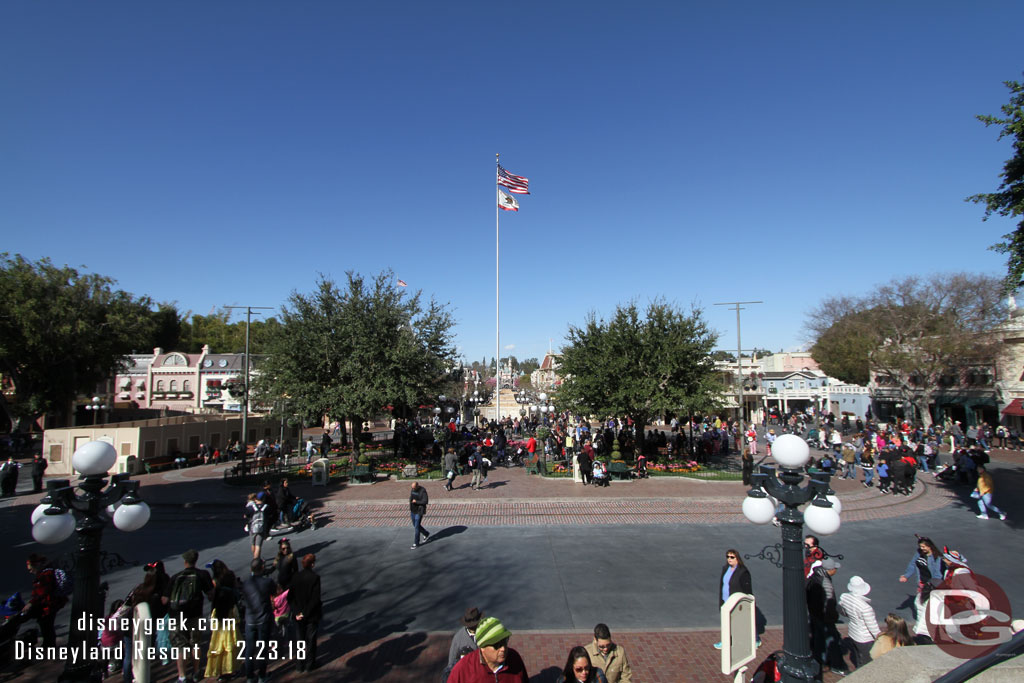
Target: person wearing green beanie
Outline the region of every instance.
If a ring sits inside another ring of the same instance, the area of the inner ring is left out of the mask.
[[[487,617],[480,621],[476,628],[474,637],[478,649],[473,653],[462,658],[452,670],[447,683],[528,683],[529,678],[520,654],[509,646],[510,632],[496,617]]]

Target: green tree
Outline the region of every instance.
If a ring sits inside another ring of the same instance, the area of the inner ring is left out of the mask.
[[[711,354],[718,337],[708,326],[699,308],[685,314],[663,300],[655,300],[642,313],[635,302],[617,308],[608,320],[598,318],[591,312],[581,327],[571,326],[562,352],[560,372],[564,378],[556,399],[558,405],[602,417],[607,416],[631,417],[637,425],[646,425],[651,418],[669,413],[684,413],[716,407],[723,388],[717,379]],[[642,447],[642,430],[640,430],[637,446]]]
[[[152,302],[112,288],[114,281],[101,275],[81,274],[71,267],[57,267],[45,258],[33,263],[18,255],[12,256],[0,253],[0,372],[13,390],[13,400],[0,393],[0,402],[12,429],[24,430],[45,412],[63,412],[79,393],[92,393],[99,382],[111,376],[132,350],[146,348],[154,339],[161,313],[152,311]]]
[[[974,367],[991,368],[999,351],[998,339],[992,332],[1007,317],[999,279],[990,276],[971,274],[945,274],[926,278],[910,277],[880,286],[863,297],[839,297],[827,299],[809,314],[807,326],[813,339],[812,356],[825,373],[848,382],[866,384],[873,375],[879,386],[895,393],[903,402],[913,405],[920,420],[926,425],[932,423],[928,407],[945,384]]]
[[[244,318],[233,323],[230,322],[232,311],[226,308],[222,308],[206,316],[193,315],[188,323],[183,323],[181,336],[183,349],[192,353],[198,353],[204,345],[208,345],[212,353],[242,353],[245,348],[246,323]],[[254,318],[250,325],[250,353],[257,355],[264,353],[270,330],[280,324],[275,318],[271,317],[266,319]]]
[[[996,192],[978,194],[968,197],[967,201],[985,204],[984,221],[994,214],[1006,217],[1024,217],[1024,84],[1016,81],[1004,81],[1011,94],[1009,102],[1000,108],[1004,116],[982,115],[976,117],[987,126],[1001,126],[999,138],[1009,137],[1012,141],[1013,155],[1005,163],[1000,177],[1002,181]],[[1014,291],[1024,283],[1024,218],[1021,218],[1013,232],[1003,235],[1003,240],[992,246],[992,250],[1008,255],[1007,274],[1003,284],[1006,291]]]
[[[425,304],[419,291],[411,294],[404,288],[395,287],[394,273],[389,270],[368,279],[349,271],[345,289],[340,289],[331,281],[321,278],[311,295],[292,293],[281,313],[280,325],[267,326],[266,355],[258,364],[257,397],[267,406],[286,398],[290,410],[303,415],[316,415],[350,419],[356,426],[391,405],[399,412],[432,400],[443,390],[456,356],[453,344],[453,320],[446,306],[433,300]]]
[[[525,375],[529,375],[540,367],[540,363],[536,357],[531,357],[520,362],[519,367],[520,372]]]

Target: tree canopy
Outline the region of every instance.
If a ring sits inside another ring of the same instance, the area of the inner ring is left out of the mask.
[[[557,403],[581,412],[602,416],[630,416],[641,426],[654,416],[703,410],[715,407],[723,389],[717,378],[711,353],[718,336],[708,327],[699,308],[686,313],[661,300],[655,300],[642,312],[635,302],[619,306],[607,320],[590,313],[581,327],[570,326],[566,345],[562,350],[560,373],[565,377],[557,396]]]
[[[207,315],[192,315],[188,320],[181,323],[181,349],[193,353],[199,352],[204,344],[209,346],[212,353],[242,353],[245,348],[246,322],[244,318],[231,323],[232,310],[226,308],[222,308]],[[255,313],[250,325],[250,353],[259,355],[265,353],[267,340],[272,329],[280,325],[274,317],[265,318],[255,317]]]
[[[1006,217],[1021,217],[1014,232],[1003,235],[1003,240],[992,246],[993,250],[1008,255],[1007,272],[1003,287],[1008,291],[1014,291],[1024,283],[1024,84],[1016,81],[1004,81],[1011,94],[1009,102],[1001,107],[1003,116],[981,115],[976,117],[987,126],[1000,126],[999,140],[1009,137],[1012,142],[1013,154],[1005,163],[1000,177],[1002,181],[996,192],[978,194],[968,197],[968,201],[985,204],[984,221],[994,214]]]
[[[397,411],[418,406],[421,402],[433,402],[448,377],[455,358],[452,330],[454,322],[446,304],[422,302],[422,293],[395,286],[394,274],[389,269],[369,279],[350,271],[344,289],[322,276],[312,294],[292,293],[281,312],[280,324],[267,328],[266,355],[258,364],[257,399],[271,406],[286,401],[290,412],[310,418],[325,416],[350,419],[357,424],[391,406]]]
[[[985,275],[959,273],[907,278],[882,285],[863,297],[837,297],[826,299],[809,314],[807,326],[814,341],[812,356],[826,374],[851,383],[867,384],[873,371],[877,380],[896,390],[903,401],[912,403],[926,425],[930,423],[928,406],[949,376],[975,365],[991,365],[997,350],[994,328],[1007,317],[999,279]]]
[[[13,401],[0,394],[0,402],[13,429],[23,429],[47,411],[63,412],[78,394],[94,392],[98,383],[110,376],[132,350],[150,348],[154,340],[173,337],[174,325],[169,321],[166,306],[153,312],[151,301],[113,288],[114,281],[101,275],[81,274],[70,266],[58,267],[46,258],[33,263],[18,255],[12,256],[0,253],[0,372],[14,391]]]

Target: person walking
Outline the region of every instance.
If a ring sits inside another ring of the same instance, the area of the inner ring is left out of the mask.
[[[443,462],[443,467],[446,479],[444,486],[445,490],[452,491],[458,467],[457,458],[454,448],[450,447],[446,449],[446,451]]]
[[[830,670],[840,675],[847,673],[840,646],[840,636],[836,625],[839,619],[838,604],[832,579],[841,565],[833,557],[827,557],[813,570],[806,587],[813,656],[823,667],[823,671]]]
[[[248,517],[247,529],[250,535],[253,560],[261,557],[262,545],[269,534],[268,505],[266,501],[267,494],[262,491],[250,497],[246,507],[246,513]]]
[[[213,600],[214,586],[211,575],[205,570],[195,568],[200,554],[194,549],[189,549],[182,554],[184,569],[171,578],[169,590],[169,617],[180,626],[169,630],[170,642],[177,657],[176,664],[180,681],[193,680],[202,680],[204,670],[201,666],[200,645],[204,639],[203,619],[204,607],[204,599]],[[187,670],[191,664],[191,675]]]
[[[486,480],[487,473],[486,464],[480,450],[479,446],[474,446],[469,458],[469,465],[473,470],[473,476],[471,482],[471,489],[478,490]]]
[[[738,551],[730,548],[726,553],[726,563],[722,569],[719,584],[719,607],[734,593],[744,593],[752,595],[752,584],[751,575],[739,555]],[[717,649],[721,649],[722,644],[720,640],[713,645]],[[759,637],[756,644],[760,645]]]
[[[609,683],[632,683],[632,672],[625,649],[616,643],[612,641],[609,627],[603,623],[598,623],[594,629],[594,640],[589,644],[585,648],[591,660],[604,674]]]
[[[36,619],[44,648],[56,646],[55,620],[57,613],[67,602],[67,598],[59,593],[55,571],[52,567],[48,566],[46,557],[33,553],[28,558],[26,562],[26,569],[34,575],[31,596],[29,600],[22,609],[21,613],[23,620]]]
[[[929,537],[917,536],[918,546],[917,551],[911,558],[904,573],[899,578],[900,583],[905,583],[913,577],[916,579],[916,594],[914,604],[915,618],[920,619],[923,610],[927,592],[941,580],[945,570],[941,552]]]
[[[990,510],[999,516],[1000,520],[1006,520],[1006,513],[992,503],[992,496],[994,488],[991,475],[983,464],[978,464],[976,468],[978,473],[976,487],[972,493],[972,497],[978,500],[978,506],[980,513],[976,516],[980,519],[989,519],[989,512]]]
[[[854,669],[859,668],[871,661],[870,651],[880,633],[875,613],[867,596],[871,589],[870,585],[859,576],[853,576],[848,583],[846,592],[840,596],[838,605],[840,613],[846,617],[848,625],[847,647]]]
[[[31,473],[34,493],[42,492],[43,488],[43,477],[49,463],[37,453],[33,457]]]
[[[242,594],[245,606],[245,672],[247,681],[251,683],[257,680],[261,683],[269,680],[267,673],[270,652],[266,645],[270,640],[271,633],[274,622],[272,598],[275,590],[275,582],[265,575],[265,564],[261,558],[254,558],[250,564],[251,575],[242,582]]]
[[[409,502],[411,519],[414,530],[414,542],[410,549],[415,549],[419,547],[420,543],[420,537],[423,536],[425,542],[430,536],[429,531],[422,527],[422,520],[426,512],[426,509],[429,502],[429,498],[426,488],[419,486],[418,482],[414,481],[411,486]]]
[[[509,646],[511,634],[496,617],[487,617],[478,624],[474,638],[477,649],[459,660],[452,670],[447,683],[528,683],[529,677],[522,659],[518,652]]]
[[[316,559],[315,554],[307,554],[302,559],[302,569],[291,581],[288,593],[288,601],[295,627],[297,668],[299,672],[311,671],[316,668],[317,634],[322,615],[321,578],[314,570]]]
[[[609,683],[606,677],[600,668],[594,666],[587,650],[581,646],[575,646],[570,651],[565,665],[557,680],[557,683]]]
[[[442,678],[446,680],[457,662],[461,659],[462,654],[466,649],[475,650],[475,630],[485,615],[476,607],[470,607],[465,612],[460,627],[453,636],[449,651],[447,665]]]

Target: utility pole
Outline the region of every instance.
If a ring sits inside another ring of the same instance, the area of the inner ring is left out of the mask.
[[[235,309],[246,310],[246,327],[244,361],[244,393],[242,405],[242,424],[241,447],[242,468],[244,473],[247,456],[247,420],[249,409],[250,369],[249,356],[251,315],[254,310],[272,310],[274,307],[234,306],[225,306],[225,308],[233,310]]]
[[[737,321],[737,390],[738,404],[739,426],[741,434],[744,430],[744,401],[742,377],[742,350],[740,328],[740,312],[743,305],[758,304],[762,304],[764,301],[744,301],[742,302],[732,302],[714,303],[713,305],[731,306],[735,308]]]

